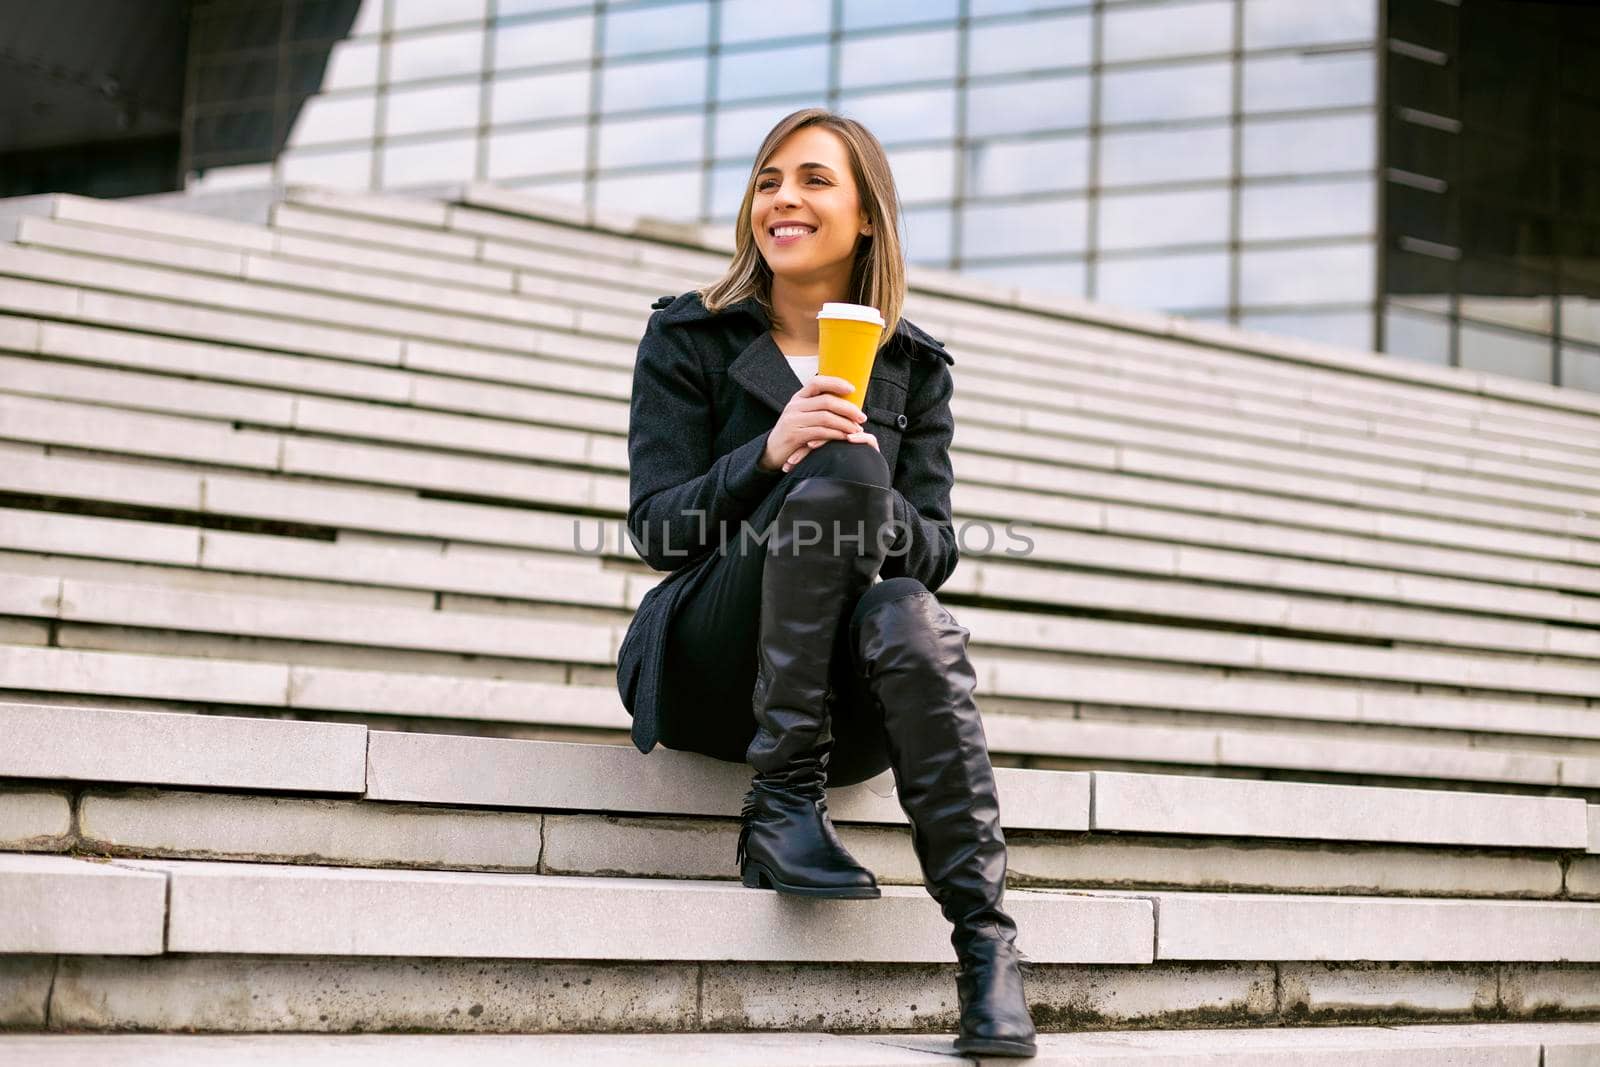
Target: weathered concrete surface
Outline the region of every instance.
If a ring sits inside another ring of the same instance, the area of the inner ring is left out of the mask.
[[[1542,1012],[1567,1014],[1581,1012],[1600,1013],[1600,965],[1574,963],[1551,965],[1523,964],[1501,964],[1500,996],[1508,1011],[1514,1014],[1533,1017]]]
[[[424,1067],[469,1062],[476,1067],[523,1067],[527,1064],[583,1064],[587,1067],[615,1067],[691,1063],[705,1067],[899,1067],[967,1062],[952,1055],[952,1033],[922,1035],[793,1033],[787,1034],[314,1035],[0,1035],[0,1054],[37,1067],[66,1067],[88,1062],[114,1062],[131,1067],[183,1067],[195,1063],[249,1063],[258,1067],[295,1067],[324,1062],[350,1067]],[[1039,1056],[1027,1062],[1043,1067],[1082,1067],[1099,1064],[1133,1067],[1539,1067],[1589,1067],[1600,1052],[1600,1024],[1527,1023],[1377,1028],[1284,1028],[1261,1030],[1132,1031],[1039,1035]]]
[[[145,789],[87,791],[80,802],[80,830],[82,847],[143,856],[230,857],[268,861],[384,866],[457,867],[532,871],[538,869],[542,817],[536,813],[431,808],[406,804],[382,804],[356,800],[238,795]]]
[[[615,813],[737,816],[749,784],[749,767],[692,753],[660,749],[645,757],[630,746],[573,744],[373,730],[369,740],[368,798],[423,803],[587,810]],[[1007,828],[1087,830],[1089,775],[1085,773],[999,768],[996,773]],[[865,783],[829,790],[829,815],[839,823],[861,822],[905,825],[908,821],[894,794],[893,778],[887,771]]]
[[[1093,772],[1094,829],[1111,831],[1483,846],[1584,849],[1588,842],[1587,807],[1582,799],[1264,781],[1197,776]]]
[[[48,1018],[48,1000],[57,960],[54,955],[29,955],[25,956],[0,956],[0,1027],[31,1028],[44,1028]]]
[[[71,798],[65,791],[0,785],[0,849],[19,851],[61,851],[71,844]]]
[[[1279,964],[1282,1011],[1291,1019],[1308,1022],[1354,1022],[1369,1018],[1407,1016],[1434,1019],[1456,1016],[1467,1019],[1496,1012],[1499,964],[1489,963],[1435,964],[1346,961],[1335,963],[1313,962],[1287,962]]]
[[[823,960],[908,963],[953,960],[948,923],[921,887],[885,886],[880,900],[821,901],[750,890],[733,881],[680,881],[165,860],[117,860],[119,867],[166,874],[171,881],[167,945],[172,952],[646,960],[661,959]],[[1018,890],[1007,895],[1008,910],[1029,934],[1028,953],[1039,962],[1147,963],[1151,957],[1155,928],[1149,902],[1068,891]]]
[[[1314,844],[1296,845],[1214,839],[1064,837],[1025,833],[1008,835],[1008,878],[1015,884],[1065,884],[1108,887],[1157,886],[1212,890],[1458,896],[1557,897],[1562,887],[1561,860],[1553,855],[1480,854],[1386,846]]]
[[[697,1016],[697,970],[695,964],[534,961],[173,955],[159,958],[65,957],[54,990],[52,1025],[65,1028],[301,1031],[424,1030],[475,1032],[618,1031],[694,1030]]]
[[[702,1016],[707,1029],[825,1028],[831,1030],[873,1030],[920,1031],[956,1028],[960,1020],[953,965],[867,968],[809,964],[704,964]],[[1226,1020],[1236,1025],[1265,1024],[1274,1012],[1274,971],[1270,964],[1208,966],[1164,963],[1143,967],[1119,966],[1041,965],[1025,975],[1028,1000],[1037,1027],[1054,1030],[1131,1025],[1199,1025]]]
[[[0,953],[56,953],[155,954],[163,952],[167,878],[159,872],[131,869],[85,859],[37,853],[0,853]]]
[[[365,789],[366,727],[351,724],[0,702],[0,723],[9,742],[0,750],[0,776],[93,781],[118,781],[247,789],[360,793]]]
[[[1434,962],[1552,962],[1567,961],[1600,962],[1600,904],[1561,901],[1512,901],[1343,896],[1276,896],[1268,894],[1194,893],[1092,890],[1097,895],[1146,898],[1156,905],[1158,917],[1157,958],[1208,960],[1362,960]]]

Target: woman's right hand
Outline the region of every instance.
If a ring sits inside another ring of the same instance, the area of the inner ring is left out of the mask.
[[[792,397],[769,434],[759,466],[768,472],[780,470],[789,458],[803,447],[816,448],[827,440],[846,439],[859,432],[865,420],[864,412],[846,398],[855,388],[844,378],[817,374],[811,377]]]

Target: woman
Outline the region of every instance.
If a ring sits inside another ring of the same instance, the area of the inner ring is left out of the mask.
[[[1034,1056],[1036,1035],[1025,1001],[1015,923],[1002,909],[1006,856],[995,785],[966,652],[968,634],[934,596],[959,559],[950,517],[953,361],[938,342],[900,316],[905,284],[894,179],[880,143],[861,124],[818,108],[789,114],[765,137],[746,187],[732,264],[719,282],[657,303],[639,349],[631,398],[629,531],[643,559],[669,575],[646,594],[619,651],[618,682],[641,752],[661,744],[753,766],[736,857],[744,885],[815,897],[880,897],[876,879],[844,849],[827,815],[825,786],[859,783],[891,767],[928,889],[949,921],[959,962],[960,1052]],[[862,411],[848,400],[849,382],[815,374],[819,309],[830,301],[870,304],[886,319]]]

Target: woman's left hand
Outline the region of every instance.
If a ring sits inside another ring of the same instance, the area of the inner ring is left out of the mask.
[[[787,459],[782,468],[783,472],[787,472],[791,470],[813,450],[819,447],[826,442],[822,440],[816,440],[797,450]],[[864,431],[847,435],[845,439],[853,443],[862,443],[869,444],[876,450],[882,452],[874,435]]]

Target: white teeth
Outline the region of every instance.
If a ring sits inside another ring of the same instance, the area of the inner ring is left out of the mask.
[[[810,233],[812,231],[804,227],[794,226],[796,227],[781,227],[772,231],[775,237],[783,237]]]

